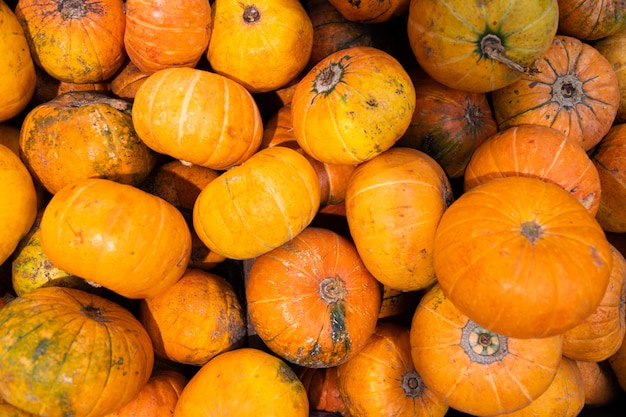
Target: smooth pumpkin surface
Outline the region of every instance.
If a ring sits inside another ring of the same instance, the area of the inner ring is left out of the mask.
[[[451,204],[442,216],[434,238],[434,264],[439,284],[446,295],[465,314],[480,325],[495,332],[512,337],[527,338],[547,337],[562,333],[578,325],[596,309],[604,296],[609,280],[613,260],[610,245],[601,227],[585,207],[559,186],[534,178],[512,176],[494,180],[467,191]]]
[[[151,342],[146,332],[139,322],[128,310],[104,298],[77,289],[54,287],[46,287],[34,290],[13,300],[0,310],[0,395],[11,404],[33,414],[52,417],[90,417],[102,416],[117,409],[133,398],[147,382],[151,374],[154,360]]]
[[[611,64],[616,74],[619,88],[620,99],[615,122],[619,124],[626,122],[626,28],[614,34],[605,37],[593,43],[594,48],[604,56]]]

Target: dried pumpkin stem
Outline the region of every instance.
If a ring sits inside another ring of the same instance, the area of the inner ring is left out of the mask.
[[[344,282],[338,275],[333,277],[328,277],[321,281],[319,288],[319,293],[321,297],[325,302],[329,303],[336,303],[343,300],[347,296],[347,291],[345,287]]]
[[[58,11],[60,12],[62,19],[79,19],[85,16],[87,11],[85,5],[85,0],[61,0],[58,4]]]
[[[422,394],[424,388],[424,384],[421,378],[416,370],[411,370],[402,376],[402,387],[407,397],[413,398],[418,397]]]
[[[106,318],[102,315],[102,313],[101,309],[90,304],[85,306],[81,309],[81,313],[87,317],[88,318],[100,323],[110,322],[110,320]]]
[[[542,226],[534,220],[530,220],[532,221],[527,221],[522,223],[520,228],[521,234],[525,237],[532,243],[539,239],[544,232]]]
[[[257,7],[253,4],[254,5],[249,5],[245,7],[242,17],[244,21],[245,22],[249,24],[255,23],[256,22],[260,20],[261,14]]]
[[[518,63],[506,56],[506,50],[500,38],[494,34],[488,34],[483,36],[480,42],[480,49],[483,55],[491,59],[499,62],[511,69],[523,73],[535,73],[539,71],[535,68],[532,68]]]

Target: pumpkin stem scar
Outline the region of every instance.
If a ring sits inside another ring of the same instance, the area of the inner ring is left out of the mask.
[[[527,221],[522,223],[520,228],[521,234],[525,237],[533,244],[544,232],[542,226],[533,220],[531,221]]]
[[[506,51],[500,38],[494,34],[487,34],[480,39],[480,51],[482,55],[505,65],[511,69],[519,72],[528,74],[537,73],[539,69],[519,64],[506,56]]]
[[[344,285],[344,281],[338,275],[333,277],[327,277],[320,283],[319,290],[320,295],[323,300],[328,303],[336,303],[343,300],[347,296],[347,291]]]
[[[260,11],[258,9],[255,5],[250,5],[246,6],[243,13],[242,18],[246,23],[251,24],[255,23],[260,20],[261,15]]]
[[[313,87],[312,91],[317,94],[313,97],[313,101],[318,95],[322,94],[327,97],[342,80],[345,72],[349,64],[342,64],[343,59],[350,60],[349,56],[341,58],[338,62],[332,62],[318,72],[313,82]]]
[[[508,353],[508,338],[481,327],[471,320],[468,320],[462,331],[460,345],[468,356],[471,361],[483,364],[489,364],[503,359]]]
[[[101,309],[90,304],[85,306],[81,309],[82,314],[91,319],[97,322],[101,323],[110,322],[110,320],[103,316],[102,313]]]
[[[421,396],[424,389],[424,384],[421,378],[416,370],[411,370],[404,374],[402,378],[402,387],[407,397],[414,398]]]

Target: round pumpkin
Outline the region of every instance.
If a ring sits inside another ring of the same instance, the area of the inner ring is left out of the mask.
[[[36,76],[35,67],[24,31],[14,12],[5,1],[0,1],[0,54],[3,58],[0,62],[0,90],[2,94],[0,98],[0,122],[4,122],[13,118],[26,108],[34,93],[36,85]]]
[[[353,244],[337,233],[324,228],[308,227],[288,242],[256,258],[251,267],[246,285],[247,310],[250,322],[267,347],[286,360],[297,365],[318,368],[336,366],[353,358],[363,347],[375,329],[380,308],[381,292],[380,285],[364,266]]]
[[[139,88],[135,96],[132,109],[132,119],[137,133],[147,146],[158,152],[186,162],[217,170],[224,170],[242,163],[258,150],[264,132],[260,112],[251,94],[240,84],[219,74],[195,68],[179,67],[164,69],[150,75]]]
[[[479,325],[503,335],[521,338],[547,337],[562,333],[578,325],[596,309],[604,296],[608,283],[613,260],[609,242],[596,220],[577,200],[559,186],[536,178],[513,176],[493,180],[467,191],[454,201],[443,214],[434,237],[434,266],[438,281],[443,291],[460,310]]]
[[[410,77],[400,63],[391,55],[379,49],[365,46],[357,46],[337,51],[321,60],[298,82],[291,103],[293,132],[299,145],[309,155],[322,162],[336,164],[357,164],[370,159],[391,147],[407,131],[415,106],[415,91]]]
[[[274,146],[262,150],[256,153],[245,162],[222,173],[202,190],[195,203],[193,211],[193,223],[195,232],[208,248],[230,259],[246,259],[253,258],[280,246],[293,238],[311,223],[320,206],[320,189],[317,175],[309,162],[301,153],[283,146]]]
[[[600,4],[593,0],[559,0],[559,33],[577,38],[584,41],[591,41],[601,39],[616,33],[626,27],[626,4],[620,0],[613,0],[605,1]]]
[[[53,417],[82,417],[101,416],[116,410],[132,399],[148,381],[154,362],[153,351],[149,336],[139,322],[128,310],[104,298],[77,289],[56,287],[43,287],[16,298],[0,310],[0,385],[0,395],[9,403],[23,410],[37,415]]]
[[[90,83],[107,81],[123,65],[126,55],[124,44],[124,36],[126,23],[124,2],[117,0],[71,0],[67,1],[51,0],[19,0],[16,5],[15,13],[24,30],[34,62],[53,77],[61,81],[73,83]]]
[[[124,46],[130,59],[142,72],[150,74],[162,69],[174,67],[195,67],[207,49],[212,33],[212,9],[209,1],[205,0],[125,0],[126,26],[124,36]]]
[[[620,100],[618,80],[610,62],[593,47],[575,38],[567,36],[556,36],[548,49],[537,63],[538,71],[523,76],[514,82],[492,93],[494,114],[500,130],[524,124],[535,124],[551,127],[561,131],[587,151],[594,147],[609,130],[615,119]]]
[[[536,72],[535,61],[541,57],[550,46],[558,26],[558,5],[556,0],[497,0],[487,4],[455,0],[443,2],[436,0],[413,0],[408,11],[407,32],[411,48],[419,64],[432,78],[449,87],[464,91],[487,92],[502,88],[520,78],[523,74]]]
[[[432,158],[423,152],[409,148],[394,147],[357,166],[349,180],[346,192],[346,214],[351,236],[363,262],[378,281],[392,288],[404,291],[420,290],[431,285],[437,280],[433,264],[433,247],[435,234],[440,218],[452,201],[451,186],[441,166]]]
[[[40,226],[42,247],[45,254],[58,268],[101,285],[127,298],[143,298],[158,294],[173,285],[183,274],[189,262],[191,249],[191,237],[189,228],[181,213],[174,206],[162,199],[131,186],[104,179],[95,178],[81,181],[63,188],[51,199],[44,211]]]
[[[216,417],[227,416],[250,417],[264,416],[285,417],[309,417],[309,403],[303,384],[289,365],[279,358],[259,349],[247,347],[225,352],[212,359],[198,370],[183,389],[175,408],[174,417]]]
[[[337,367],[320,368],[300,367],[295,367],[296,374],[303,384],[307,392],[310,410],[321,411],[343,415],[347,415],[347,409],[337,385]]]
[[[212,69],[216,72],[236,81],[254,93],[266,92],[285,86],[303,70],[309,61],[313,42],[313,25],[300,0],[259,0],[251,1],[229,0],[215,0],[213,7],[213,31],[211,41],[208,46],[207,57]]]
[[[581,373],[583,380],[583,384],[585,396],[585,404],[588,408],[607,406],[620,399],[623,394],[622,390],[618,383],[614,373],[607,361],[596,362],[592,361],[576,361],[578,367]]]
[[[615,119],[615,123],[626,123],[626,28],[614,34],[605,37],[593,43],[594,48],[604,56],[611,64],[616,74],[619,88],[620,98],[618,109]]]
[[[65,186],[87,178],[106,178],[117,182],[138,186],[147,178],[157,161],[156,154],[144,144],[134,129],[130,104],[120,99],[112,98],[97,92],[83,91],[65,93],[48,102],[33,108],[27,115],[22,124],[20,134],[20,147],[22,158],[33,176],[49,193],[54,194]]]
[[[462,313],[444,293],[440,285],[436,284],[425,293],[417,307],[411,321],[410,332],[411,355],[415,369],[422,379],[424,384],[451,407],[459,411],[476,416],[491,416],[514,411],[528,405],[547,390],[555,376],[561,360],[562,335],[542,338],[514,338],[499,334],[479,325]]]

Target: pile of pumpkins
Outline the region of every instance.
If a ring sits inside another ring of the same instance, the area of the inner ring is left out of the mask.
[[[423,0],[20,0],[10,3],[0,0],[0,289],[0,415],[60,417],[166,416],[183,417],[244,416],[537,416],[573,417],[588,409],[620,403],[626,389],[626,10],[624,1],[562,0],[497,0],[486,2]]]

